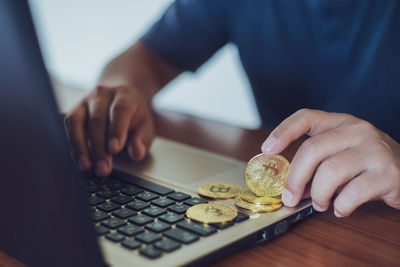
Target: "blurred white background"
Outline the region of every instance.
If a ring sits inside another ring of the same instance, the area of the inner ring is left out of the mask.
[[[92,89],[104,65],[113,57],[132,44],[157,20],[172,1],[168,0],[120,0],[116,1],[102,0],[30,0],[34,18],[45,60],[48,69],[55,78],[63,82],[88,90]],[[154,101],[155,106],[221,122],[227,123],[246,128],[256,128],[260,126],[260,121],[248,81],[240,63],[236,47],[232,45],[227,45],[195,73],[185,73],[169,85],[157,95]]]

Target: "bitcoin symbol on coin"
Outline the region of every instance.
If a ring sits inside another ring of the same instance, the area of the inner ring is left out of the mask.
[[[217,203],[208,203],[206,204],[200,204],[190,207],[186,212],[187,217],[193,220],[198,221],[204,223],[225,223],[233,220],[237,217],[237,213],[236,209],[226,205]]]
[[[227,182],[211,182],[209,183],[204,184],[200,185],[197,189],[197,192],[200,196],[213,199],[231,199],[238,195],[242,187],[239,186],[235,184]]]
[[[274,156],[270,156],[265,154],[259,154],[251,159],[248,164],[245,170],[245,182],[249,189],[258,196],[267,196],[272,197],[281,195],[283,190],[284,180],[286,178],[290,165],[288,161],[283,157],[279,155]]]
[[[222,216],[223,214],[222,210],[218,208],[216,208],[212,206],[211,207],[210,209],[209,205],[205,210],[205,214],[209,216]]]
[[[216,186],[212,185],[210,188],[210,192],[217,193],[215,192],[224,193],[228,193],[230,191],[231,187],[225,187],[224,185],[220,185]]]

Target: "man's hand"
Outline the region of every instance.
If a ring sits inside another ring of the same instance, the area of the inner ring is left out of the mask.
[[[144,158],[150,146],[154,133],[154,127],[152,115],[148,104],[139,91],[129,86],[110,87],[98,86],[70,112],[65,116],[65,125],[67,130],[67,134],[72,148],[73,155],[82,170],[89,170],[93,168],[97,176],[106,176],[112,171],[112,155],[121,151],[127,143],[127,149],[132,160],[138,161]]]
[[[324,211],[328,209],[332,198],[337,193],[334,202],[334,212],[337,217],[348,216],[363,203],[376,199],[381,199],[389,206],[400,209],[400,145],[389,136],[376,128],[370,123],[347,114],[329,113],[315,110],[301,109],[286,119],[271,133],[262,146],[262,151],[267,154],[277,154],[284,150],[291,142],[306,134],[310,137],[302,144],[293,158],[282,198],[285,205],[291,207],[297,205],[302,198],[311,196],[314,208],[318,211]]]

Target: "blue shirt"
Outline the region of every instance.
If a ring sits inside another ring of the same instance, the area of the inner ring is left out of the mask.
[[[397,120],[400,116],[400,1],[393,0],[178,0],[169,7],[161,18],[142,38],[143,42],[171,64],[183,71],[194,71],[225,44],[232,43],[237,46],[242,64],[251,84],[262,121],[265,127],[272,128],[298,109],[305,108],[319,109],[331,112],[348,113],[371,122],[380,129],[400,141],[400,126]]]

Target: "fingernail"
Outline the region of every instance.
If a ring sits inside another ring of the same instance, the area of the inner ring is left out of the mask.
[[[135,157],[132,147],[131,143],[129,146],[128,144],[128,153],[129,157],[133,160],[135,160]]]
[[[109,150],[111,153],[115,153],[119,151],[120,145],[119,146],[119,141],[118,139],[114,137],[115,138],[111,138],[108,145],[109,146]]]
[[[139,160],[143,159],[143,158],[145,154],[145,146],[142,141],[138,141],[137,144],[137,149],[136,158]]]
[[[107,173],[108,168],[107,167],[107,163],[103,160],[99,160],[101,161],[97,162],[96,169],[95,171],[97,176],[105,176]]]
[[[342,215],[335,210],[334,211],[334,215],[339,218],[344,217]]]
[[[273,151],[276,147],[278,145],[279,141],[278,139],[271,135],[265,140],[265,141],[262,145],[261,149],[265,154],[269,154],[269,153],[273,152]]]
[[[285,206],[292,207],[296,205],[296,203],[293,195],[289,190],[285,189],[284,190],[282,196],[282,202],[283,202]]]
[[[83,170],[87,170],[91,168],[91,164],[87,156],[83,155],[81,157],[80,155],[79,162],[80,168]]]
[[[136,147],[134,148],[133,149],[133,144],[130,144],[128,147],[128,153],[131,159],[135,161],[139,161],[143,159],[145,155],[146,151],[146,148],[142,141],[135,141],[134,146]]]
[[[318,205],[313,201],[312,200],[312,205],[315,210],[319,212],[322,212],[326,210],[324,209]]]

